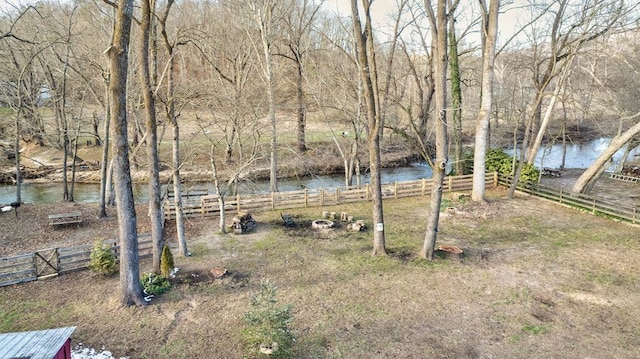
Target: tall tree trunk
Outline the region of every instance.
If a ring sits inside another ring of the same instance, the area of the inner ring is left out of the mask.
[[[68,125],[65,117],[61,119],[63,126],[63,144],[62,142],[63,149],[62,172],[63,197],[63,201],[69,201],[69,196],[67,175],[68,165],[69,148],[70,144],[68,130]]]
[[[434,57],[435,102],[436,120],[436,159],[433,167],[432,186],[429,217],[427,221],[427,228],[423,245],[420,256],[432,261],[436,242],[439,220],[439,211],[442,199],[442,189],[447,163],[447,130],[446,107],[446,69],[447,65],[446,0],[438,0],[436,13],[434,17],[431,0],[425,0],[425,8],[430,15],[432,30],[432,35],[435,40]]]
[[[102,145],[102,140],[99,134],[99,120],[98,116],[96,112],[93,112],[92,117],[92,123],[93,135],[95,139],[95,141],[94,145],[97,147]]]
[[[20,138],[21,126],[20,117],[22,113],[22,102],[20,94],[18,94],[19,102],[18,110],[15,117],[15,140],[14,144],[15,158],[16,171],[15,175],[16,185],[16,203],[22,203],[21,194],[21,173],[20,150]]]
[[[216,192],[218,196],[219,214],[219,227],[220,233],[226,233],[226,228],[225,219],[226,215],[225,210],[225,200],[224,202],[225,194],[221,188],[218,174],[217,167],[215,163],[215,146],[212,144],[210,152],[210,161],[212,172],[212,176],[214,181],[214,185]]]
[[[152,88],[149,61],[149,47],[151,27],[151,16],[155,11],[150,0],[142,0],[141,22],[140,73],[140,80],[143,87],[143,98],[145,106],[145,115],[147,153],[148,171],[149,181],[148,185],[149,191],[149,214],[151,222],[151,234],[153,246],[152,250],[153,264],[153,271],[160,274],[161,254],[164,246],[163,233],[163,219],[161,208],[161,195],[159,173],[158,140],[157,131],[156,106]]]
[[[104,134],[104,140],[102,144],[102,153],[100,174],[101,172],[100,181],[100,193],[98,217],[103,218],[107,217],[106,207],[108,196],[107,198],[108,189],[107,185],[111,183],[109,179],[110,175],[108,171],[110,167],[109,159],[110,131],[111,113],[110,111],[111,101],[109,97],[109,93],[108,82],[110,82],[110,77],[108,74],[107,83],[105,89],[105,111]]]
[[[107,217],[106,206],[111,203],[110,193],[112,193],[111,188],[111,162],[109,162],[110,134],[111,112],[111,102],[109,84],[111,81],[110,71],[107,71],[106,76],[103,77],[105,87],[104,90],[104,96],[105,100],[104,109],[105,116],[103,128],[104,130],[104,140],[102,144],[102,150],[100,175],[100,193],[98,217],[103,218]],[[108,69],[110,62],[109,54],[106,54],[107,68]],[[110,41],[108,48],[110,48],[113,44],[113,37]],[[115,20],[112,24],[113,28],[112,30],[115,34]],[[113,18],[115,18],[115,9],[113,9]]]
[[[159,21],[161,25],[161,32],[164,43],[168,53],[167,77],[167,103],[166,114],[173,129],[173,146],[172,151],[173,173],[174,200],[176,212],[176,228],[180,252],[184,256],[191,256],[188,251],[184,226],[185,218],[181,196],[182,190],[180,171],[181,164],[179,144],[180,142],[180,132],[175,107],[175,86],[174,82],[175,68],[175,45],[169,39],[166,24],[170,9],[174,2],[173,0],[169,0]]]
[[[277,4],[275,0],[267,0],[265,1],[251,1],[249,5],[259,29],[263,55],[264,57],[264,74],[267,85],[267,95],[269,106],[270,132],[270,192],[278,192],[277,173],[277,128],[276,107],[274,89],[272,50],[272,43],[273,11]]]
[[[373,203],[372,216],[374,224],[373,255],[386,255],[382,195],[380,173],[380,135],[382,131],[381,120],[377,91],[377,80],[375,56],[370,11],[370,0],[362,0],[364,11],[365,24],[364,33],[362,27],[359,14],[357,0],[351,0],[352,19],[354,28],[354,35],[356,39],[357,59],[363,84],[363,91],[368,118],[369,136],[368,140],[370,164],[372,199]]]
[[[78,121],[76,130],[74,138],[74,147],[72,155],[71,174],[71,180],[69,194],[69,201],[72,202],[74,201],[74,194],[76,179],[76,165],[79,142],[80,127],[81,125],[80,121]]]
[[[173,130],[173,145],[172,149],[173,169],[173,173],[174,201],[176,213],[176,220],[177,234],[180,252],[185,257],[189,255],[184,227],[185,227],[185,216],[183,210],[183,205],[181,196],[182,188],[180,172],[181,161],[180,156],[180,133],[178,121],[175,112],[175,107],[174,100],[171,94],[173,94],[173,73],[174,61],[172,56],[170,60],[169,70],[167,80],[168,86],[172,89],[168,91],[171,97],[169,101],[169,115]]]
[[[133,0],[122,0],[118,5],[115,30],[113,36],[113,45],[107,50],[110,58],[111,80],[109,86],[109,90],[112,101],[113,143],[115,182],[119,228],[120,252],[120,302],[123,306],[140,305],[145,305],[140,279],[137,228],[137,223],[129,162],[129,148],[127,132],[127,107],[126,96],[129,46],[133,8]]]
[[[472,190],[472,201],[485,202],[485,191],[486,155],[488,148],[488,141],[490,117],[493,103],[493,92],[495,53],[498,26],[499,0],[492,0],[489,6],[488,14],[485,0],[481,0],[481,5],[483,9],[483,31],[484,31],[482,80],[481,101],[481,105],[476,120],[473,181]]]
[[[106,183],[107,193],[106,198],[107,196],[107,204],[111,206],[116,206],[116,197],[114,181],[114,158],[112,158],[109,163],[108,168],[107,179]]]
[[[572,53],[565,63],[560,76],[558,79],[557,83],[546,110],[539,127],[536,137],[533,142],[528,155],[527,162],[529,164],[534,164],[539,149],[546,132],[546,129],[551,119],[555,104],[565,85],[567,78],[571,71],[571,65],[574,57]]]
[[[449,58],[451,85],[452,113],[451,119],[453,127],[453,142],[454,164],[454,171],[455,175],[464,175],[465,168],[463,158],[463,147],[462,138],[463,134],[462,127],[462,94],[460,72],[458,53],[458,43],[455,31],[455,16],[449,17]]]
[[[296,54],[297,60],[296,59],[297,76],[296,80],[297,98],[297,132],[298,152],[302,153],[307,150],[306,143],[306,137],[305,133],[306,127],[306,109],[304,97],[303,84],[303,80],[302,55]]]

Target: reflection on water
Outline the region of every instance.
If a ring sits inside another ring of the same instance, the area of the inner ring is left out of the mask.
[[[564,168],[571,168],[584,169],[589,167],[607,147],[612,139],[606,138],[600,138],[584,143],[567,143]],[[537,167],[560,168],[562,164],[562,144],[558,143],[540,149],[536,157],[535,164]],[[616,165],[620,163],[625,149],[624,147],[613,156],[613,164],[607,171],[614,171]],[[640,155],[640,148],[635,148],[630,153],[627,160],[632,161]],[[506,153],[512,154],[514,150],[505,150]]]
[[[279,179],[278,186],[280,191],[291,191],[304,189],[333,188],[337,186],[344,186],[344,179],[342,175],[328,175],[324,176],[314,176],[295,179]],[[62,185],[57,183],[41,183],[33,184],[25,183],[22,187],[21,195],[23,203],[53,203],[62,201]],[[403,167],[387,169],[383,169],[381,175],[383,183],[387,183],[431,177],[431,169],[427,164],[416,163],[409,167]],[[99,202],[100,189],[99,184],[75,184],[74,198],[76,202],[95,203]],[[239,184],[237,191],[242,194],[255,193],[265,193],[269,191],[269,182],[264,180],[259,182],[244,182]],[[15,186],[9,185],[0,185],[0,204],[15,202]],[[134,184],[133,188],[135,201],[141,203],[148,201],[148,186],[144,184]],[[194,187],[201,188],[206,187],[210,193],[216,193],[212,183],[198,183],[184,186],[184,190]],[[362,184],[371,182],[368,174],[362,177]]]
[[[22,203],[51,203],[62,202],[63,198],[63,188],[61,183],[23,183],[21,190]],[[95,203],[99,202],[100,187],[99,184],[86,184],[76,183],[74,191],[74,198],[75,202]],[[12,185],[0,185],[0,204],[9,203],[15,201],[16,193],[15,195],[16,187]],[[133,189],[136,202],[148,200],[148,189],[146,184],[134,184]]]

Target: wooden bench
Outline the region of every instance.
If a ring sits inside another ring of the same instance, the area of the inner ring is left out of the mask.
[[[77,224],[79,228],[79,226],[82,221],[80,212],[73,212],[69,213],[52,214],[48,215],[50,225],[53,226],[69,224]]]

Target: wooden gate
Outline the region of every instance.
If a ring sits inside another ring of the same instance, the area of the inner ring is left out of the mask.
[[[37,279],[43,279],[49,277],[58,275],[59,267],[58,250],[57,248],[35,251],[34,254],[34,261]]]

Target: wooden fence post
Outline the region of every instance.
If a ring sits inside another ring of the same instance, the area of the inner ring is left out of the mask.
[[[449,188],[449,192],[453,191],[453,178],[454,177],[450,176],[448,178],[449,182],[448,180]]]
[[[336,187],[336,204],[340,204],[340,188],[338,187]]]
[[[240,195],[241,194],[237,193],[237,213],[240,213],[241,208]]]
[[[308,189],[305,188],[304,193],[304,200],[305,208],[308,207]]]
[[[323,206],[324,204],[324,192],[323,188],[320,188],[319,191],[319,196],[320,206]]]
[[[271,209],[274,210],[275,208],[275,192],[271,192]]]

